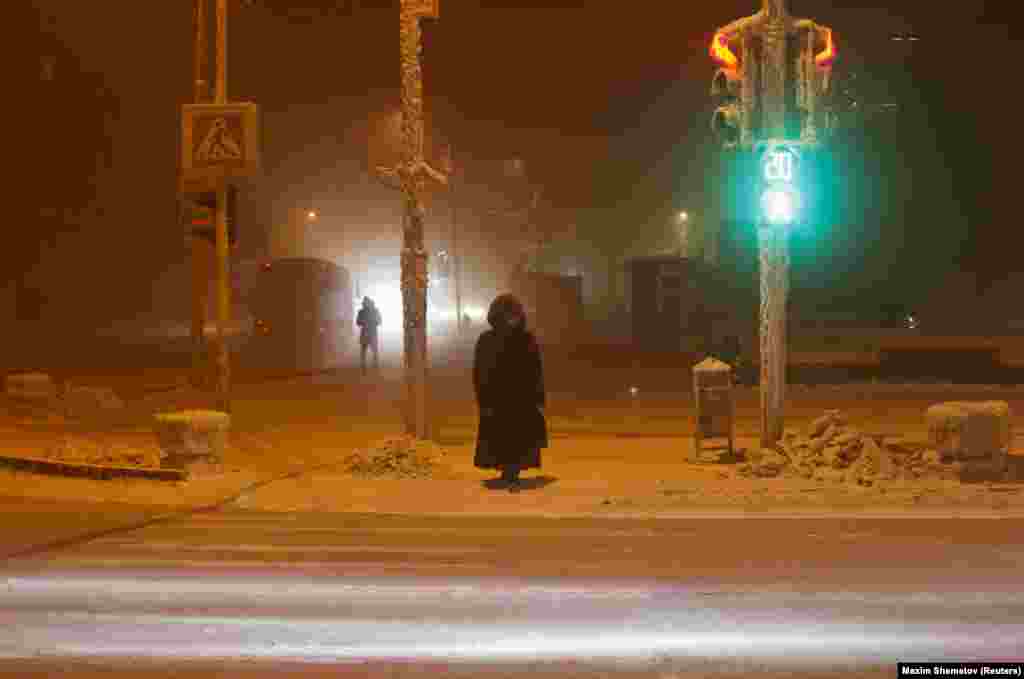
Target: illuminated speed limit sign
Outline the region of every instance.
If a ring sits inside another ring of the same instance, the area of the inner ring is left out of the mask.
[[[786,147],[773,147],[766,150],[762,159],[762,178],[767,183],[781,183],[790,184],[794,182],[796,174],[797,157],[794,151]]]
[[[768,224],[780,225],[793,223],[796,219],[800,204],[797,183],[798,156],[794,150],[786,146],[779,145],[766,147],[761,160],[761,175],[763,187],[761,194],[761,207],[763,217]]]

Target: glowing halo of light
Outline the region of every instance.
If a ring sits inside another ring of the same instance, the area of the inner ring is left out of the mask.
[[[737,56],[731,51],[728,44],[730,36],[722,32],[717,32],[712,41],[709,51],[711,58],[723,66],[730,69],[735,69],[739,63]]]
[[[765,217],[770,224],[788,224],[794,220],[797,209],[797,198],[791,190],[785,188],[773,187],[766,190],[762,196],[762,205]]]
[[[837,57],[837,49],[833,37],[832,29],[826,29],[825,33],[826,37],[826,42],[825,49],[821,52],[815,55],[815,62],[818,67],[830,67]]]

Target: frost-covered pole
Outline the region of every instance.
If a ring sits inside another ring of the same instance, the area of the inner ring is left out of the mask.
[[[774,148],[783,142],[791,146],[813,147],[818,141],[819,96],[827,89],[827,67],[835,55],[831,30],[806,19],[793,19],[789,14],[786,0],[763,0],[760,11],[717,30],[711,46],[711,56],[722,66],[712,89],[713,95],[727,95],[727,104],[716,111],[716,122],[730,133],[724,137],[726,148],[738,148],[745,152]],[[759,327],[761,416],[761,446],[767,448],[775,447],[783,435],[787,356],[786,317],[789,270],[788,231],[796,209],[791,205],[784,218],[778,212],[769,216],[762,205],[758,225],[760,289]],[[789,82],[788,36],[805,30],[809,32],[801,45],[795,82]],[[801,119],[799,139],[787,140],[787,118],[790,114]],[[797,110],[788,111],[787,100],[791,87],[795,89]],[[824,40],[825,48],[820,54],[813,53],[818,39]],[[731,43],[739,44],[741,58],[731,51]],[[795,181],[795,177],[788,173],[785,182]]]
[[[203,237],[194,236],[190,238],[192,264],[192,313],[191,334],[193,358],[193,369],[192,381],[195,386],[202,386],[207,380],[206,344],[204,332],[208,315],[210,282],[214,248],[212,243]],[[208,103],[209,93],[209,84],[207,79],[208,59],[207,21],[208,17],[206,0],[194,0],[194,51],[193,64],[194,98],[196,104]]]
[[[787,353],[786,328],[786,305],[788,290],[789,260],[786,242],[788,231],[785,225],[759,225],[760,283],[761,296],[760,313],[760,393],[761,415],[761,447],[772,448],[783,438]]]
[[[425,213],[422,198],[423,182],[418,173],[407,171],[402,179],[405,193],[405,218],[403,222],[403,247],[401,255],[401,279],[404,319],[404,348],[406,395],[406,432],[420,439],[427,439],[430,435],[427,419],[427,363],[428,357],[426,327],[427,255],[425,251],[423,228]],[[402,135],[407,167],[423,156],[423,131],[422,76],[420,58],[421,43],[420,14],[416,11],[418,3],[403,0],[400,9],[400,30],[402,106]]]
[[[748,153],[762,149],[789,148],[782,155],[793,154],[786,160],[773,149],[771,177],[762,165],[762,180],[772,184],[759,199],[784,197],[773,184],[798,181],[792,165],[780,175],[773,162],[798,160],[801,151],[814,149],[829,126],[818,99],[828,92],[830,66],[837,53],[831,29],[807,19],[794,19],[788,13],[787,0],[764,0],[758,13],[732,22],[716,31],[710,49],[711,56],[721,67],[713,80],[712,95],[726,98],[726,104],[716,109],[713,125],[726,149],[737,149]],[[760,277],[760,372],[762,447],[773,448],[782,438],[787,363],[786,312],[789,272],[788,231],[797,209],[797,200],[791,192],[788,206],[781,210],[777,201],[768,215],[768,204],[762,206],[758,226]],[[800,36],[802,31],[808,31],[799,45],[795,82],[789,82],[788,35]],[[787,116],[799,117],[799,138],[787,139]],[[796,110],[788,110],[787,102],[789,90],[795,90]],[[731,50],[738,43],[741,58]],[[816,53],[818,43],[824,48]]]
[[[227,207],[228,185],[226,179],[220,179],[218,185],[217,198],[215,243],[217,268],[216,272],[218,312],[216,361],[217,371],[217,390],[218,408],[225,412],[230,412],[230,360],[228,338],[231,310],[229,274],[229,243],[227,225]],[[216,11],[216,65],[215,104],[226,104],[228,100],[227,77],[227,45],[228,13],[227,0],[217,0]]]
[[[439,15],[438,0],[400,0],[400,47],[403,159],[396,168],[386,170],[385,174],[396,180],[404,196],[403,245],[401,256],[401,281],[404,323],[405,419],[406,433],[419,439],[428,439],[432,436],[428,405],[428,378],[427,315],[428,258],[424,244],[424,222],[425,218],[424,195],[427,177],[446,184],[446,177],[426,163],[424,156],[423,88],[420,55],[422,45],[420,19],[435,18]]]
[[[759,238],[761,303],[760,308],[760,370],[761,446],[770,449],[780,442],[783,434],[787,359],[786,326],[786,309],[789,269],[787,246],[788,224],[767,224],[762,211],[762,222],[758,225]],[[789,18],[785,0],[763,0],[764,20],[760,27],[762,44],[761,58],[762,89],[761,93],[762,135],[768,140],[783,140],[786,133],[786,87],[787,67],[786,40]]]
[[[771,144],[784,142],[795,149],[813,150],[819,141],[819,99],[827,90],[829,66],[835,57],[835,47],[831,30],[808,19],[794,19],[788,13],[786,0],[764,0],[760,21],[755,30],[761,41],[759,69],[761,124],[759,140]],[[788,346],[786,334],[790,260],[788,250],[790,219],[770,225],[763,209],[759,231],[761,292],[760,321],[760,355],[762,447],[774,447],[783,437],[787,357]],[[789,64],[794,55],[788,54],[787,39],[789,35],[798,35],[794,82],[789,82]],[[800,123],[797,139],[787,128],[788,116],[799,117]],[[787,94],[795,91],[796,110],[787,110]],[[815,55],[815,45],[820,39],[824,50]]]

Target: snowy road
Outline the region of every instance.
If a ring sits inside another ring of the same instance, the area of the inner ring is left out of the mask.
[[[274,514],[228,511],[113,535],[26,559],[8,561],[0,575],[0,671],[65,668],[86,672],[90,662],[137,676],[159,676],[173,668],[203,676],[202,667],[238,667],[225,676],[290,676],[328,676],[404,676],[431,668],[447,676],[538,675],[545,666],[556,676],[615,676],[705,676],[748,668],[810,676],[892,676],[896,660],[1020,660],[1024,657],[1023,520],[853,520],[849,519],[569,520]]]

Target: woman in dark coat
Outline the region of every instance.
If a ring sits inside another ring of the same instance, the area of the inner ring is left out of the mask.
[[[518,488],[520,470],[541,467],[541,449],[548,446],[547,425],[544,417],[545,395],[540,349],[533,334],[527,330],[525,310],[517,298],[507,293],[495,299],[486,317],[492,328],[483,333],[477,341],[474,358],[474,386],[480,413],[477,445],[474,461],[476,467],[484,469],[501,469],[503,480],[514,489]]]

